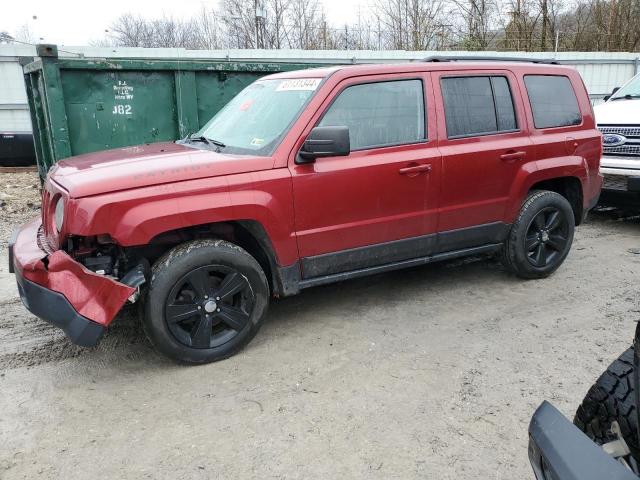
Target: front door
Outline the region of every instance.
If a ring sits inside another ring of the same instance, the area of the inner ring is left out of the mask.
[[[305,137],[313,126],[348,126],[350,134],[351,150],[350,156],[319,158],[312,164],[297,165],[290,159],[294,196],[296,233],[304,278],[311,278],[399,261],[432,253],[435,242],[437,188],[440,171],[440,155],[435,145],[435,119],[428,114],[431,94],[428,76],[414,75],[363,77],[344,81],[333,90],[305,132]]]

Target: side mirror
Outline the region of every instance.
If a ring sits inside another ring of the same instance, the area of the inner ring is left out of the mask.
[[[344,126],[321,126],[315,128],[310,132],[296,158],[296,163],[299,164],[313,163],[316,158],[339,156],[346,156],[350,154],[350,140],[348,127]]]

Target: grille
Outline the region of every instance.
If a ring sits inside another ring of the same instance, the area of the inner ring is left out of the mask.
[[[618,146],[603,146],[603,154],[610,156],[634,156],[640,156],[640,127],[636,126],[602,126],[598,128],[604,134],[616,134],[624,136],[627,139],[625,144]]]
[[[620,175],[604,175],[603,189],[627,191],[627,177]]]
[[[618,134],[629,137],[640,137],[640,127],[618,126],[603,126],[598,128],[603,134],[610,133]]]
[[[48,254],[52,254],[56,249],[53,247],[51,245],[44,230],[43,225],[41,225],[38,230],[37,237],[37,243],[39,247],[43,251]]]
[[[604,152],[608,154],[623,155],[633,155],[635,156],[640,155],[640,145],[629,145],[625,144],[620,146],[612,147],[604,147]]]

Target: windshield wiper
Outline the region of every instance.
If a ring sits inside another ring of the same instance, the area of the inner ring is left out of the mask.
[[[611,98],[611,101],[621,100],[636,99],[640,98],[640,94],[628,94],[624,95]]]
[[[226,144],[217,140],[213,139],[207,137],[202,135],[198,136],[194,136],[194,134],[190,134],[185,137],[184,141],[200,142],[205,143],[210,146],[215,146],[218,150],[226,147]]]

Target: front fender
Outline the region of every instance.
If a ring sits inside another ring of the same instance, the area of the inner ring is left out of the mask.
[[[257,222],[264,228],[274,248],[274,254],[279,265],[292,265],[298,258],[293,224],[294,218],[290,175],[288,169],[275,169],[267,171],[253,172],[229,176],[200,179],[143,188],[72,200],[70,210],[68,232],[82,236],[109,234],[122,247],[147,245],[155,236],[182,228],[221,222],[250,220]]]

